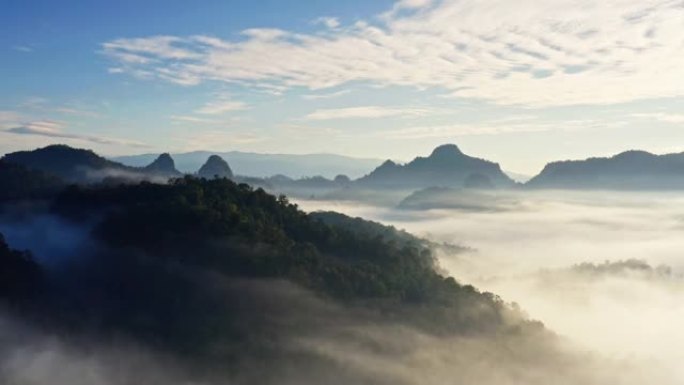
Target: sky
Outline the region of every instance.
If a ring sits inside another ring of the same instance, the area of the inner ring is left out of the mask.
[[[518,0],[354,0],[338,1],[264,0],[148,1],[4,0],[0,4],[0,153],[29,149],[53,143],[64,143],[111,155],[201,150],[277,153],[329,153],[404,161],[429,153],[438,144],[455,143],[468,154],[499,162],[504,170],[534,175],[549,161],[610,155],[633,148],[659,153],[684,152],[684,0]]]

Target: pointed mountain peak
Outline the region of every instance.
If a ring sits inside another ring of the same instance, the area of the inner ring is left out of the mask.
[[[217,178],[226,178],[233,179],[233,173],[229,165],[224,159],[217,155],[211,155],[207,160],[204,165],[200,168],[198,172],[198,176],[204,178],[208,179]]]
[[[157,157],[154,161],[145,168],[148,171],[159,173],[174,174],[180,174],[180,172],[176,170],[174,161],[172,157],[167,153],[163,153]]]
[[[397,165],[396,163],[391,160],[387,159],[389,160],[384,161],[378,168],[387,168],[396,167]]]

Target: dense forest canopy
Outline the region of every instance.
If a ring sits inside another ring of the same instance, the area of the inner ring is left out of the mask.
[[[292,314],[278,316],[247,281],[269,282],[267,292],[286,283],[310,292],[314,296],[356,308],[370,322],[396,322],[418,328],[428,333],[459,335],[490,333],[518,334],[522,331],[543,331],[539,324],[529,321],[494,295],[477,291],[437,272],[430,245],[404,232],[379,224],[328,213],[306,214],[284,196],[275,197],[261,190],[226,179],[201,179],[186,176],[163,185],[144,182],[138,184],[70,186],[56,196],[49,213],[76,225],[89,228],[94,241],[60,267],[42,268],[40,286],[47,290],[37,291],[23,302],[38,321],[50,318],[50,327],[129,335],[152,345],[212,362],[226,359],[238,349],[258,347],[259,354],[271,354],[267,342],[255,343],[275,331],[264,333],[276,319],[287,320]],[[18,269],[32,271],[29,256],[4,248],[2,274]],[[258,309],[245,310],[245,300]],[[307,304],[301,311],[305,314],[311,311]]]

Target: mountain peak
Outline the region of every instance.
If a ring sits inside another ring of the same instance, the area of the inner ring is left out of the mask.
[[[456,155],[461,156],[463,154],[456,144],[445,144],[439,146],[434,149],[429,158],[433,158],[450,157]]]
[[[198,176],[204,178],[208,179],[217,178],[224,178],[233,179],[233,173],[228,163],[224,159],[217,155],[211,155],[198,171]]]
[[[149,171],[157,173],[172,174],[180,174],[180,172],[176,170],[174,161],[172,157],[167,153],[163,153],[158,156],[154,161],[145,168],[148,172]]]

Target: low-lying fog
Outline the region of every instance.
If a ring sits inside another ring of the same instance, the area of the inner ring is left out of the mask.
[[[667,374],[671,384],[684,383],[684,370],[678,369],[684,356],[684,332],[681,325],[684,314],[684,195],[673,193],[640,193],[547,191],[535,192],[498,193],[509,204],[483,211],[443,209],[418,211],[342,202],[302,200],[297,202],[305,211],[333,210],[390,224],[435,241],[455,243],[471,247],[473,251],[455,255],[440,255],[440,266],[461,281],[498,294],[508,302],[516,302],[533,318],[544,322],[547,327],[568,339],[579,347],[631,365],[643,365],[644,370]]]

